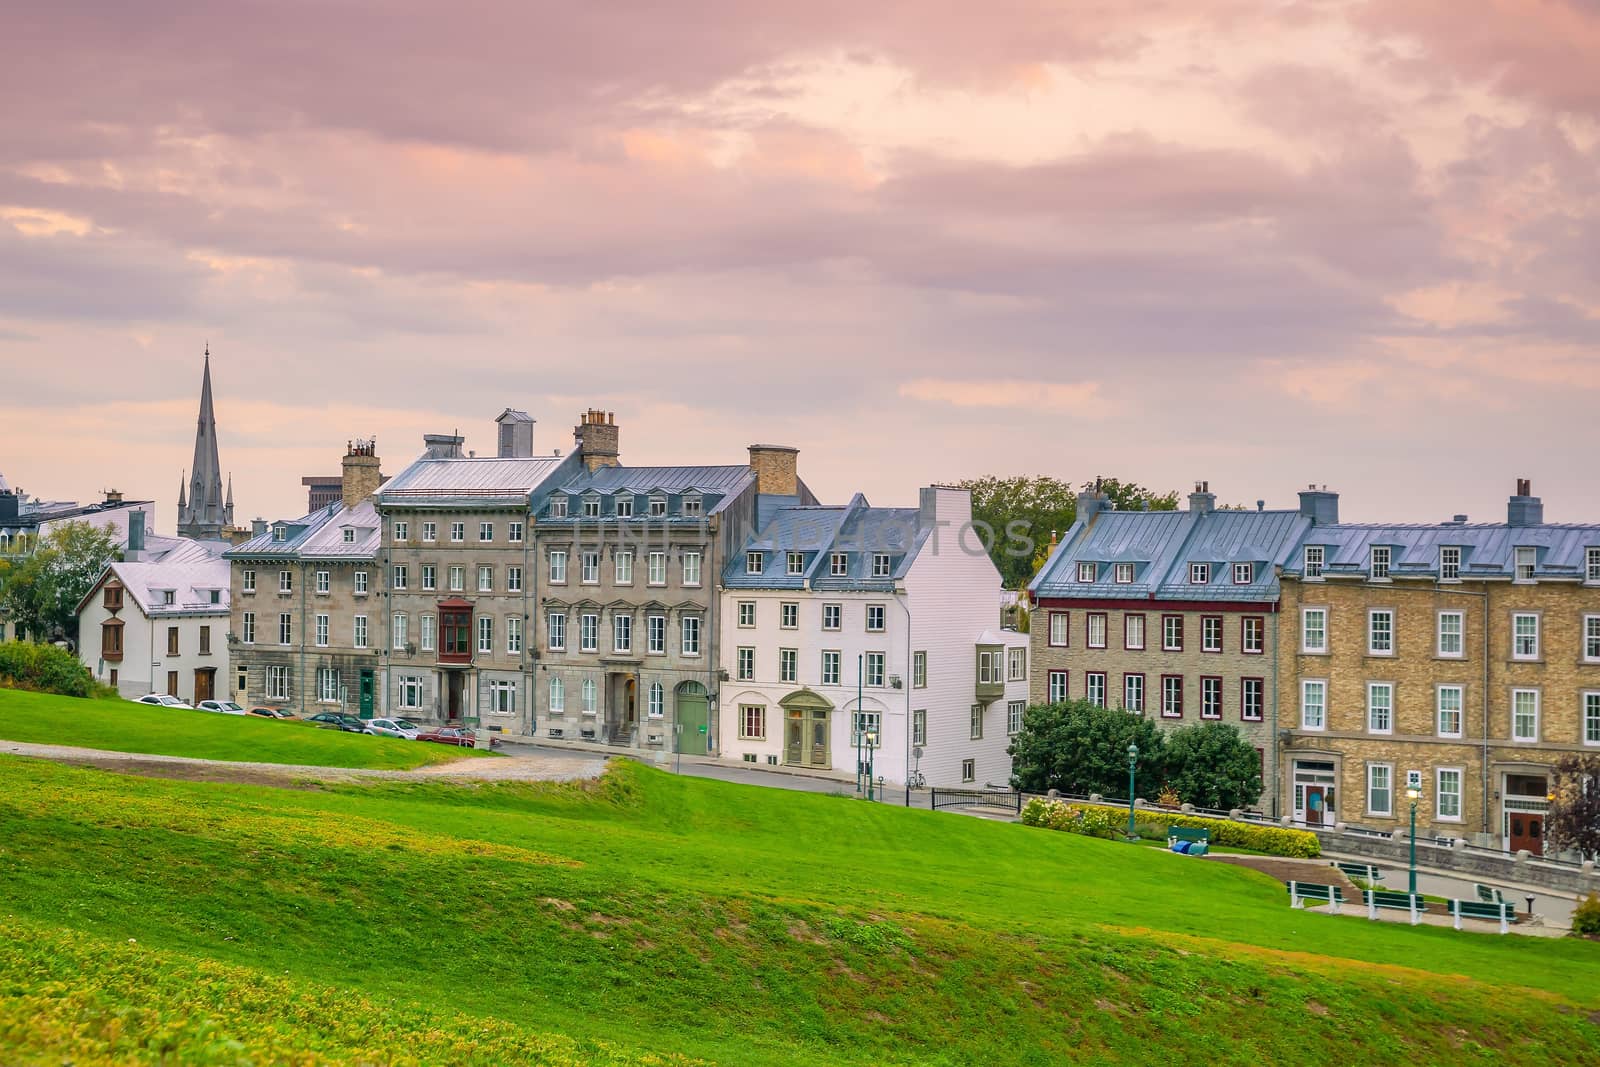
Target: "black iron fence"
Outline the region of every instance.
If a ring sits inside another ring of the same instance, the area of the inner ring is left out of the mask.
[[[1007,810],[1020,815],[1023,803],[1023,793],[1015,790],[961,789],[934,787],[931,791],[931,809],[938,810],[969,808],[991,808]]]

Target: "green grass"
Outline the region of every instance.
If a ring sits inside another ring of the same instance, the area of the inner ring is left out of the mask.
[[[320,729],[299,721],[227,716],[207,712],[153,707],[121,699],[79,699],[0,688],[0,739],[32,743],[66,745],[121,752],[346,768],[409,769],[481,754],[474,750]]]
[[[1258,873],[1074,835],[843,799],[681,778],[622,762],[599,781],[562,785],[393,782],[305,791],[143,779],[0,757],[0,1063],[241,1062],[664,1062],[675,1054],[727,1065],[1168,1063],[1383,1062],[1486,1064],[1600,1063],[1600,945],[1367,922],[1291,910],[1282,886]]]

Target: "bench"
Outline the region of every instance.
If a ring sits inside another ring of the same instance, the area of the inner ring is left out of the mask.
[[[1504,903],[1504,897],[1499,889],[1480,884],[1474,884],[1474,889],[1478,902],[1489,904]]]
[[[1303,909],[1306,901],[1329,904],[1331,914],[1340,914],[1344,896],[1341,888],[1333,885],[1291,881],[1287,883],[1291,899],[1291,907]]]
[[[1369,913],[1369,919],[1376,920],[1379,909],[1403,910],[1409,912],[1411,925],[1420,924],[1420,915],[1425,906],[1421,895],[1395,891],[1367,890],[1365,895]]]
[[[1169,828],[1167,841],[1169,849],[1180,854],[1205,855],[1209,847],[1210,833],[1209,829],[1173,826]]]
[[[1517,921],[1515,906],[1512,902],[1499,901],[1495,902],[1452,900],[1449,903],[1450,912],[1454,919],[1454,928],[1461,931],[1463,918],[1498,921],[1501,935],[1509,932],[1509,924]],[[1486,887],[1478,886],[1480,890]]]
[[[1370,882],[1382,881],[1383,875],[1379,868],[1374,865],[1349,861],[1337,861],[1331,861],[1330,865],[1338,869],[1347,876],[1353,879],[1358,878]]]

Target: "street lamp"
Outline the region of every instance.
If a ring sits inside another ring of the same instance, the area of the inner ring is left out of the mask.
[[[867,799],[871,802],[874,798],[874,783],[873,779],[874,761],[874,751],[878,743],[878,736],[875,730],[865,731],[866,761],[866,773]]]
[[[1128,755],[1129,783],[1128,818],[1128,836],[1131,840],[1137,836],[1135,820],[1135,782],[1137,759],[1139,752],[1137,744],[1130,741],[1127,751]]]
[[[1407,788],[1406,795],[1410,802],[1410,835],[1408,892],[1412,895],[1417,894],[1416,834],[1416,815],[1418,803],[1421,797],[1421,790],[1415,787]]]

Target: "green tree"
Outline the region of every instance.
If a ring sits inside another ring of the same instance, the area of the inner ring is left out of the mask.
[[[1025,791],[1041,793],[1053,788],[1067,794],[1124,797],[1127,791],[1129,743],[1139,745],[1137,791],[1140,797],[1152,799],[1164,780],[1166,765],[1164,738],[1151,720],[1116,709],[1100,707],[1082,700],[1032,706],[1025,711],[1022,727],[1008,750],[1013,759],[1012,786]]]
[[[114,532],[82,522],[68,522],[56,528],[39,542],[34,552],[12,569],[0,594],[0,613],[7,615],[18,631],[30,633],[35,639],[47,641],[64,637],[75,642],[78,629],[76,607],[107,563],[121,557]]]
[[[1178,728],[1168,733],[1166,740],[1167,781],[1176,791],[1182,801],[1201,807],[1225,810],[1247,807],[1258,803],[1262,790],[1259,754],[1234,725],[1217,722],[1208,722]]]

